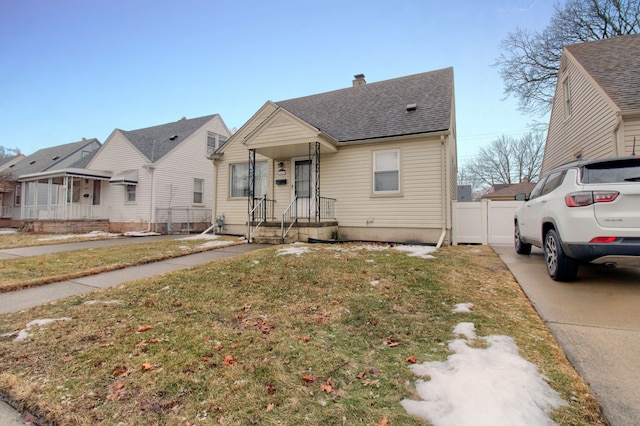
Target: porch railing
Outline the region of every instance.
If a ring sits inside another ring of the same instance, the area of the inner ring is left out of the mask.
[[[316,200],[309,198],[295,197],[283,214],[281,225],[281,241],[284,242],[287,234],[297,221],[301,219],[306,219],[310,222],[314,219],[318,221],[336,218],[335,209],[336,199],[325,197],[319,197],[319,204],[317,209],[311,204]],[[315,216],[313,219],[311,216],[312,212]]]
[[[248,219],[248,241],[252,242],[252,235],[259,226],[270,219],[275,220],[275,200],[270,200],[265,196],[261,198],[254,198],[255,204],[254,208],[249,212]]]
[[[101,206],[87,205],[29,205],[23,207],[21,213],[22,219],[53,220],[70,220],[93,219],[108,219],[106,207]]]
[[[9,206],[0,206],[0,217],[3,218],[7,218],[11,217],[10,209]]]

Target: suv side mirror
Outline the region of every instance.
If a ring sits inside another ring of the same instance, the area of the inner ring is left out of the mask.
[[[527,201],[528,199],[527,194],[525,193],[519,193],[514,196],[514,199],[517,201]]]

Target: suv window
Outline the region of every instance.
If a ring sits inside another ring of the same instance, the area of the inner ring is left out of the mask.
[[[539,197],[547,177],[543,177],[534,187],[531,192],[528,199],[531,200],[535,198]]]
[[[564,178],[565,171],[559,171],[554,173],[550,174],[546,181],[542,190],[541,195],[545,195],[551,192],[559,186],[562,182]]]
[[[582,169],[582,183],[616,183],[628,181],[636,181],[640,180],[640,160],[636,159],[629,159],[628,161],[604,162],[586,165]]]

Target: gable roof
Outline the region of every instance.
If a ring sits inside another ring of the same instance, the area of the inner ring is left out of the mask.
[[[634,34],[589,42],[570,45],[566,46],[566,50],[574,57],[621,110],[636,110],[640,109],[640,55],[640,34]]]
[[[340,142],[344,142],[377,138],[436,132],[449,130],[452,124],[453,102],[453,68],[449,68],[342,89],[310,96],[281,101],[274,103],[297,117]],[[408,104],[415,104],[415,110],[408,111]]]
[[[184,118],[178,121],[136,130],[128,131],[117,129],[120,133],[142,153],[148,159],[152,162],[156,161],[161,158],[203,126],[209,121],[219,114],[205,116],[191,119]]]
[[[517,184],[498,185],[494,185],[494,191],[484,195],[480,198],[485,199],[504,199],[513,200],[516,195],[522,193],[529,194],[533,188],[537,184],[528,182],[521,182]]]
[[[84,139],[80,141],[41,149],[28,156],[9,169],[14,177],[16,178],[22,175],[41,172],[51,169],[71,155],[80,151],[85,147],[96,143],[101,144],[95,137],[90,139]]]

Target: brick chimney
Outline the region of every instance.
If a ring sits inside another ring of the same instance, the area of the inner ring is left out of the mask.
[[[524,176],[523,178],[522,176],[521,183],[530,183],[530,180],[528,176]]]
[[[354,80],[352,81],[353,85],[353,87],[362,86],[366,84],[365,78],[364,74],[356,74],[358,75],[354,75]]]

